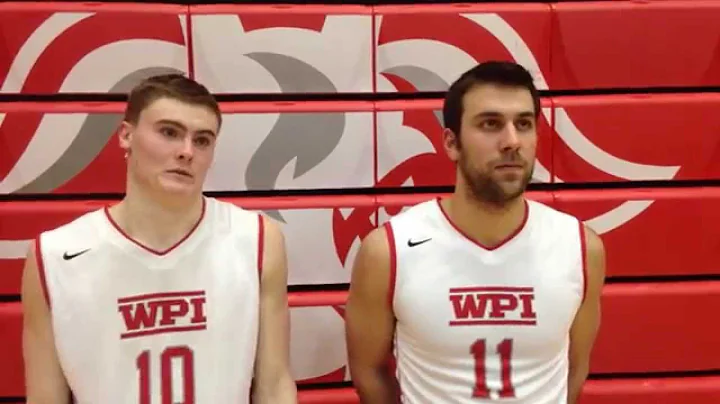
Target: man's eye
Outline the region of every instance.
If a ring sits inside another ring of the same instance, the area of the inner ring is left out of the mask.
[[[486,130],[496,130],[502,127],[502,123],[499,120],[495,119],[491,119],[483,121],[482,121],[480,125],[481,129]]]

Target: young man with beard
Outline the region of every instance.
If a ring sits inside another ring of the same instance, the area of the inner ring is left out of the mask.
[[[218,104],[204,86],[177,74],[148,78],[130,92],[124,119],[119,130],[119,144],[126,154],[127,187],[125,196],[119,203],[86,214],[67,224],[41,234],[31,246],[24,271],[22,298],[24,313],[23,341],[28,404],[68,404],[71,392],[78,404],[248,403],[252,393],[253,403],[282,404],[296,403],[296,386],[290,374],[288,346],[287,267],[283,233],[278,225],[264,216],[202,195],[203,184],[214,155],[222,119]]]
[[[354,265],[346,311],[348,356],[351,376],[362,403],[472,403],[575,404],[588,373],[590,354],[599,325],[601,289],[605,279],[604,248],[600,238],[575,218],[525,197],[524,192],[531,178],[536,152],[540,100],[531,76],[521,65],[505,62],[485,62],[466,72],[449,88],[444,105],[444,144],[447,154],[457,166],[455,190],[451,196],[421,203],[392,218],[363,241]],[[393,353],[396,370],[391,370]]]

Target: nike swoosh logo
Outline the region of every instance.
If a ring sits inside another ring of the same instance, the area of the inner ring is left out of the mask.
[[[63,259],[66,260],[70,260],[85,253],[89,251],[91,249],[88,249],[72,254],[67,253],[69,252],[65,252],[63,255]]]
[[[418,241],[414,241],[411,239],[409,239],[407,243],[408,247],[413,247],[422,244],[431,240],[431,238],[429,238],[422,240]]]

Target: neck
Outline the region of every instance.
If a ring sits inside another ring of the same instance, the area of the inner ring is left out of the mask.
[[[156,250],[165,250],[176,244],[186,236],[197,224],[203,213],[203,196],[187,198],[175,196],[158,196],[129,183],[125,198],[119,203],[109,209],[109,213],[118,226],[131,238],[149,248]]]
[[[502,243],[521,228],[526,218],[526,203],[525,198],[521,196],[502,205],[498,205],[479,200],[468,190],[458,186],[454,193],[444,201],[443,207],[454,225],[472,239],[485,246],[493,247]]]

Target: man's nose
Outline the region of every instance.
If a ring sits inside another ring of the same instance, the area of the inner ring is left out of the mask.
[[[509,123],[504,129],[503,134],[501,140],[501,148],[504,150],[511,149],[515,149],[519,148],[520,142],[518,131],[512,123]]]
[[[188,160],[192,160],[194,153],[194,147],[193,142],[191,137],[186,137],[183,141],[182,145],[177,156],[181,159]]]

